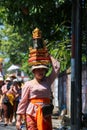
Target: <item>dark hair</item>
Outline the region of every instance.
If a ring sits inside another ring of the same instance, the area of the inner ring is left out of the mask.
[[[12,86],[12,81],[10,81],[9,83],[8,81],[7,88],[9,91],[11,84]]]

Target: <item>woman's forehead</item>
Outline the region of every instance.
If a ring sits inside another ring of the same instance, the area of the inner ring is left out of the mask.
[[[45,68],[37,68],[39,69],[34,69],[35,72],[47,71],[46,70]]]
[[[34,69],[37,70],[47,70],[44,68],[37,68],[39,69]]]

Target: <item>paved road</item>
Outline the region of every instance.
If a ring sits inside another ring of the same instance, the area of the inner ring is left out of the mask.
[[[16,128],[13,124],[13,126],[4,126],[4,123],[2,122],[0,122],[0,130],[16,130]]]
[[[4,123],[2,122],[0,122],[0,130],[16,130],[16,127],[14,122],[12,126],[4,126]],[[52,122],[53,130],[59,130],[58,127],[58,120],[56,119],[52,119]],[[26,130],[26,128],[23,129]]]
[[[4,126],[4,123],[2,122],[0,122],[0,130],[16,130],[15,122],[14,124],[13,122],[13,126]],[[57,128],[58,124],[57,122],[59,122],[55,119],[52,119],[53,130],[60,130]],[[24,130],[26,130],[25,127]]]
[[[0,122],[0,130],[16,130],[15,123],[13,123],[13,126],[4,126],[4,123],[2,122]],[[57,127],[57,120],[52,120],[53,128],[53,130],[58,130]],[[25,128],[25,130],[26,130],[26,129]]]
[[[3,122],[0,122],[0,130],[16,130],[15,124],[12,125],[14,126],[7,126],[5,127]],[[58,129],[58,120],[56,119],[52,119],[53,130],[65,130],[63,129]],[[87,128],[83,128],[82,130],[87,130]],[[68,129],[64,129],[67,130],[71,130],[69,127]],[[26,130],[25,127],[24,130]]]

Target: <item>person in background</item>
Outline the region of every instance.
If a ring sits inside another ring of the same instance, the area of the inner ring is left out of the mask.
[[[2,105],[4,113],[4,121],[5,125],[4,123],[5,126],[10,125],[12,125],[13,115],[14,102],[15,98],[15,92],[13,91],[13,87],[12,86],[13,82],[11,78],[9,76],[7,79],[6,77],[5,83],[6,84],[2,86],[2,92],[3,96]]]
[[[15,94],[14,107],[14,113],[13,111],[14,115],[14,119],[16,122],[16,113],[17,109],[21,96],[21,82],[16,79],[14,79],[13,82],[12,86],[11,86],[13,91]]]
[[[43,115],[43,107],[47,106],[45,105],[51,106],[49,105],[50,103],[51,89],[51,85],[57,76],[58,76],[60,67],[60,63],[55,59],[51,56],[50,57],[52,66],[52,70],[51,74],[47,77],[46,76],[46,72],[48,71],[48,67],[47,66],[42,64],[40,65],[32,66],[32,71],[34,75],[34,79],[30,81],[27,81],[22,88],[22,94],[20,102],[18,106],[17,113],[17,117],[16,126],[17,130],[20,130],[21,126],[21,119],[22,115],[25,115],[26,129],[29,130],[52,130],[51,113],[49,115],[45,110]],[[48,106],[49,110],[51,109]]]
[[[10,78],[10,82],[8,83],[7,88],[10,89],[11,84],[12,86],[13,80],[17,78],[15,75],[16,74],[10,74],[8,77]]]
[[[10,77],[6,78],[5,83],[2,87],[1,89],[2,89],[3,98],[2,101],[2,106],[4,114],[4,124],[5,122],[4,126],[7,126],[10,122],[10,115],[12,114],[12,110],[11,105],[7,96],[8,95],[6,95],[9,90],[7,86],[8,86],[9,83],[10,85],[11,79],[9,78]]]
[[[4,84],[4,80],[2,76],[0,76],[0,123],[3,119],[3,113],[2,104],[2,100],[3,96],[1,88]]]

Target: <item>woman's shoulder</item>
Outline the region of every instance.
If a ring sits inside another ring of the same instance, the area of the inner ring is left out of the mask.
[[[22,88],[27,87],[27,88],[31,86],[32,86],[33,80],[29,80],[31,81],[26,81],[22,87]]]
[[[23,84],[32,84],[32,82],[34,82],[33,78],[32,80],[27,81]]]

